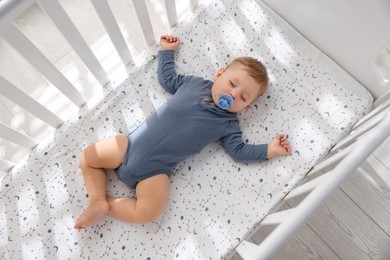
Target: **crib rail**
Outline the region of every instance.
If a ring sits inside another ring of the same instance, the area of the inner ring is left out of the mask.
[[[313,168],[308,174],[306,179],[299,185],[293,189],[284,197],[283,202],[287,202],[297,200],[301,202],[295,207],[278,211],[268,215],[260,222],[260,229],[267,226],[275,229],[258,245],[244,240],[235,250],[245,259],[268,259],[293,235],[295,231],[309,219],[317,209],[319,209],[326,200],[343,182],[349,176],[357,170],[361,164],[368,160],[371,154],[384,140],[390,136],[390,109],[388,99],[381,99],[381,103],[376,106],[367,116],[363,118],[355,125],[354,130],[332,149],[327,158]]]
[[[112,82],[109,73],[95,54],[62,5],[60,0],[2,0],[0,4],[0,31],[1,39],[5,40],[18,53],[40,74],[45,78],[77,108],[81,108],[91,97],[86,97],[81,88],[75,86],[33,42],[17,25],[15,20],[34,5],[38,6],[49,18],[78,57],[95,78],[102,88]],[[0,97],[3,97],[12,104],[22,108],[24,112],[38,118],[53,131],[63,124],[67,118],[58,116],[55,111],[50,110],[45,104],[38,101],[0,73]],[[111,8],[107,0],[90,0],[98,18],[103,25],[110,40],[124,67],[133,64],[134,58]],[[1,118],[0,123],[0,149],[2,144],[1,140],[16,146],[24,147],[26,151],[33,149],[41,140],[37,137],[24,130],[23,126],[15,126]],[[145,1],[133,0],[132,3],[143,35],[136,35],[132,37],[143,38],[146,46],[152,45],[155,41],[155,35],[147,7]],[[164,0],[165,13],[170,27],[177,23],[178,18],[175,0]],[[0,151],[0,171],[7,172],[15,165],[16,159],[9,155],[10,151],[3,147]],[[5,111],[12,111],[0,98],[0,108],[5,107]],[[190,5],[194,10],[198,4],[198,0],[190,0]]]

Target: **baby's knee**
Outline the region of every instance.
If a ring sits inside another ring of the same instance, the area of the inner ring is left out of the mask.
[[[87,147],[82,151],[80,158],[80,167],[83,168],[90,166],[91,166],[91,162],[92,163],[90,158],[93,157],[90,155],[94,154],[90,151],[93,151],[93,145],[91,145]]]
[[[83,169],[84,169],[88,166],[87,161],[85,155],[85,150],[83,150],[80,157],[80,161],[79,165],[80,163],[80,168]]]

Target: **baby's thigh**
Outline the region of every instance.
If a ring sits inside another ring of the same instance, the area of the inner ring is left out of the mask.
[[[147,212],[143,212],[153,215],[155,217],[159,215],[163,209],[167,200],[169,194],[170,182],[169,178],[167,174],[161,173],[143,180],[138,183],[136,187],[137,206],[139,210],[144,210]]]
[[[97,168],[101,168],[114,169],[118,167],[123,161],[127,150],[128,144],[128,137],[124,135],[118,135],[97,142],[89,146],[84,150],[82,155],[84,160],[89,166]]]

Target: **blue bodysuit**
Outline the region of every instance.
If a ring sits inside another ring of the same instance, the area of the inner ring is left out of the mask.
[[[234,159],[238,161],[255,161],[266,160],[267,150],[267,144],[259,145],[245,144],[242,139],[242,131],[240,130],[238,118],[236,113],[231,113],[221,109],[212,102],[211,89],[213,82],[199,77],[179,75],[175,73],[174,50],[163,50],[158,53],[158,81],[166,90],[174,95],[142,124],[128,136],[128,147],[124,161],[115,171],[119,179],[134,189],[139,181],[161,173],[170,174],[173,167],[181,161],[194,154],[198,153],[209,143],[220,140],[226,152]]]

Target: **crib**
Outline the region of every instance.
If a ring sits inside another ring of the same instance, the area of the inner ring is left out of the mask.
[[[105,0],[90,1],[90,7],[105,29],[108,41],[112,43],[112,55],[116,55],[125,69],[125,76],[111,74],[103,59],[85,40],[82,31],[74,23],[63,2],[56,0],[1,0],[0,5],[0,30],[2,38],[47,80],[58,93],[51,104],[0,75],[0,93],[2,108],[12,112],[16,104],[28,123],[13,124],[12,118],[2,118],[0,125],[1,150],[0,171],[6,173],[1,181],[0,254],[2,259],[212,259],[229,258],[237,252],[243,259],[269,259],[322,204],[348,176],[352,174],[390,134],[390,92],[375,100],[365,88],[309,42],[265,4],[259,0],[190,1],[191,13],[180,17],[175,1],[167,0],[160,4],[171,33],[181,37],[182,43],[176,55],[177,72],[185,74],[192,74],[211,79],[219,68],[227,65],[232,58],[239,56],[253,56],[264,61],[270,76],[270,88],[254,105],[250,110],[240,113],[240,123],[247,142],[264,143],[278,133],[283,132],[288,136],[293,148],[293,155],[256,164],[237,163],[228,157],[218,143],[212,144],[174,168],[171,180],[171,191],[165,210],[158,221],[144,225],[127,224],[105,217],[94,226],[83,231],[77,231],[72,228],[75,220],[87,204],[87,197],[78,165],[80,153],[86,146],[100,139],[120,133],[128,134],[171,96],[158,85],[156,74],[156,58],[158,47],[151,9],[144,1],[132,0],[132,4],[139,26],[130,34],[143,39],[147,48],[140,53],[127,41],[123,29],[114,16],[111,5]],[[42,49],[38,48],[21,30],[19,16],[34,5],[44,11],[69,45],[84,71],[93,77],[94,86],[89,94],[83,88],[89,82],[78,83],[53,64]],[[135,193],[123,185],[112,171],[108,171],[109,181],[108,193],[112,196],[131,196]],[[272,227],[272,231],[258,246],[247,240],[262,227]],[[278,210],[283,203],[291,200],[300,201],[294,209]],[[35,119],[43,123],[38,134],[29,128]],[[61,112],[55,108],[64,103]]]

